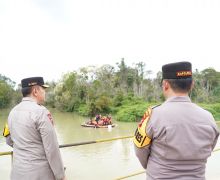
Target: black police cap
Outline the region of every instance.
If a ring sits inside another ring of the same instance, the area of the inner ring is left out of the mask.
[[[21,82],[22,88],[29,87],[36,85],[42,86],[42,87],[46,88],[50,87],[44,83],[43,77],[29,77],[31,78],[26,78],[21,80]]]
[[[181,79],[192,78],[192,66],[190,62],[184,61],[183,62],[179,62],[167,64],[162,66],[162,75],[163,79]]]

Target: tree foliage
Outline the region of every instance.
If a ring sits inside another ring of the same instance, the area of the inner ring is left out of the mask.
[[[0,74],[0,108],[5,108],[7,107],[12,103],[14,91],[15,82],[14,82],[9,78]]]
[[[155,78],[150,78],[151,73],[150,68],[147,63],[142,62],[138,62],[129,67],[123,58],[116,64],[116,68],[110,65],[104,65],[100,67],[89,66],[81,68],[77,71],[68,72],[62,76],[60,81],[56,82],[49,82],[50,87],[47,91],[47,104],[60,110],[72,112],[74,111],[86,116],[93,116],[98,113],[108,114],[110,113],[114,114],[116,119],[127,121],[135,121],[141,118],[148,105],[157,104],[164,101],[164,99],[161,88],[162,73],[159,71]],[[194,86],[190,96],[195,103],[201,103],[206,104],[206,108],[210,109],[209,104],[215,104],[215,107],[220,107],[216,104],[220,103],[220,72],[219,72],[212,68],[208,68],[201,71],[197,70],[193,72]],[[20,98],[20,90],[13,90],[15,83],[5,76],[0,75],[0,108],[5,107],[12,103],[12,99],[17,102]],[[218,110],[212,111],[215,115],[219,115]]]
[[[147,104],[157,104],[165,100],[162,94],[161,85],[162,73],[158,72],[156,78],[149,78],[149,74],[153,73],[149,70],[145,70],[146,64],[142,62],[138,62],[131,67],[126,64],[123,57],[120,62],[116,64],[116,68],[109,65],[104,65],[98,68],[96,67],[87,67],[81,68],[79,72],[74,72],[65,74],[60,82],[58,82],[55,88],[55,106],[60,109],[67,111],[76,111],[83,115],[93,116],[98,113],[114,113],[117,120],[133,121],[140,119],[146,108]],[[220,73],[211,68],[207,68],[200,72],[197,69],[194,73],[195,86],[190,95],[193,101],[197,103],[220,103]]]

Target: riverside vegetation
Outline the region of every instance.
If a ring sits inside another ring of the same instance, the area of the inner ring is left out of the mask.
[[[152,72],[150,70],[146,70],[146,64],[142,62],[138,62],[131,67],[126,65],[126,64],[123,58],[115,67],[110,65],[104,65],[100,67],[89,66],[87,67],[83,67],[76,71],[69,72],[63,75],[59,81],[55,82],[47,82],[50,86],[47,91],[47,96],[46,105],[61,111],[76,112],[80,114],[80,115],[92,117],[97,113],[106,114],[110,114],[115,118],[113,120],[134,122],[135,121],[139,121],[146,110],[147,107],[159,104],[164,101],[161,89],[161,72],[158,72],[155,78],[150,78]],[[195,86],[190,95],[192,101],[200,105],[212,113],[216,120],[220,120],[220,72],[219,72],[212,68],[208,68],[201,71],[197,70],[192,74],[195,82]],[[11,107],[21,100],[20,85],[15,89],[15,82],[8,77],[0,74],[0,109]]]

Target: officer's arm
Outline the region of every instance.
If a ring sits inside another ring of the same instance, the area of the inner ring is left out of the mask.
[[[134,140],[133,139],[134,143],[135,149],[134,147],[135,153],[141,164],[145,170],[147,167],[148,159],[150,152],[151,140],[153,135],[152,126],[150,120],[152,109],[149,108],[145,113],[144,116],[139,124],[135,133]]]
[[[137,157],[139,160],[139,161],[144,169],[148,168],[147,167],[148,160],[150,152],[150,145],[147,146],[143,148],[139,148],[135,145],[133,146],[135,146],[134,150],[135,148],[135,153]]]
[[[9,134],[6,138],[6,142],[9,146],[13,147],[13,142],[10,135]]]
[[[46,111],[42,113],[42,117],[39,120],[39,124],[38,129],[41,135],[45,152],[49,163],[52,170],[54,174],[55,178],[59,180],[64,178],[65,177],[64,168],[60,152],[56,134],[55,131],[55,130],[51,121],[51,117],[48,111]]]
[[[213,144],[212,149],[214,149],[217,143],[219,135],[219,131],[217,127],[216,128],[215,130],[216,134]]]
[[[135,153],[141,164],[144,169],[148,168],[147,167],[148,159],[150,154],[151,140],[151,132],[150,128],[151,130],[151,125],[148,124],[147,128],[146,126],[146,134],[142,133],[142,135],[138,134],[141,133],[140,130],[138,132],[138,127],[135,133],[134,142],[134,147]],[[140,141],[140,137],[137,136],[142,136],[143,141]],[[139,141],[136,140],[138,139]]]
[[[3,131],[3,135],[6,139],[6,143],[10,146],[13,147],[13,141],[12,141],[9,129],[8,124],[6,123]]]

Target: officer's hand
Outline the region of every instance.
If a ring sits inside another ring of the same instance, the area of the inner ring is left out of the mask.
[[[66,176],[63,176],[65,177],[61,180],[67,180]]]

